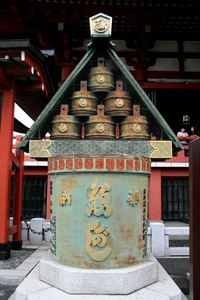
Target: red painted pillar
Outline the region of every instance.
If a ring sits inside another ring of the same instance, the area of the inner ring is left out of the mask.
[[[12,249],[13,249],[17,250],[22,248],[21,231],[21,221],[22,211],[23,191],[23,185],[24,165],[24,152],[17,149],[16,152],[16,156],[19,162],[19,168],[17,168],[15,175],[15,181],[14,200],[13,220],[13,225],[17,225],[17,232],[13,234]]]
[[[162,218],[162,208],[161,189],[161,169],[159,168],[152,168],[151,173],[152,171],[149,181],[149,220],[161,220]]]
[[[11,181],[11,177],[12,161],[11,157],[12,149],[12,144],[14,121],[14,110],[15,94],[14,90],[4,90],[3,93],[1,116],[0,146],[0,157],[1,155],[0,164],[0,190],[1,194],[0,209],[0,259],[8,259],[10,256],[9,227],[10,209],[10,201]]]

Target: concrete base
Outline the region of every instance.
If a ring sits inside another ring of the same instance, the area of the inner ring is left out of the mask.
[[[40,279],[45,282],[70,294],[96,294],[109,295],[129,294],[157,281],[158,279],[158,271],[157,273],[158,263],[154,259],[153,255],[149,253],[146,261],[142,263],[132,266],[123,268],[111,269],[84,269],[66,266],[57,262],[52,259],[50,250],[40,262]]]
[[[16,300],[36,300],[40,299],[47,300],[107,300],[139,300],[143,299],[162,300],[179,300],[183,299],[182,294],[180,290],[171,278],[161,266],[158,262],[157,264],[158,268],[158,281],[147,286],[141,289],[127,295],[100,295],[96,294],[92,295],[76,294],[70,294],[63,291],[49,284],[45,283],[39,279],[39,274],[40,268],[38,264],[34,269],[25,279],[18,287],[16,291]],[[123,282],[124,286],[127,282]],[[157,262],[155,258],[152,259]],[[51,276],[50,272],[48,276]],[[62,278],[59,279],[62,280]]]

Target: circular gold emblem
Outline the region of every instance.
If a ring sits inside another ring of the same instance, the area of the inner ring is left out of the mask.
[[[105,131],[105,125],[101,123],[100,123],[96,125],[96,128],[97,132],[101,133]]]
[[[138,124],[134,124],[133,126],[133,130],[136,134],[137,133],[141,131],[141,126]]]
[[[68,128],[67,125],[68,124],[62,123],[59,125],[59,131],[63,133],[67,131]]]
[[[108,27],[108,22],[103,18],[101,18],[94,21],[94,30],[100,33],[102,33],[106,31]]]
[[[83,98],[79,100],[79,106],[83,108],[87,106],[87,100]]]
[[[103,75],[97,75],[96,78],[97,82],[100,84],[104,83],[105,81],[105,76]]]
[[[118,108],[123,107],[124,103],[125,102],[121,99],[117,99],[115,102],[115,106],[118,107]]]

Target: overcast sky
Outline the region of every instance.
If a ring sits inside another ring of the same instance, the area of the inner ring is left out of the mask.
[[[15,110],[14,117],[29,128],[31,127],[34,122],[16,103],[15,102]],[[14,134],[17,135],[23,135],[19,133],[14,131]]]

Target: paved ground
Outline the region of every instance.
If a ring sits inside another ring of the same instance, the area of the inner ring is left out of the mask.
[[[22,249],[23,250],[17,251],[11,250],[11,258],[4,261],[0,261],[0,300],[14,300],[15,298],[13,294],[16,288],[37,264],[49,248],[50,247],[43,246],[39,247],[27,246]]]
[[[189,273],[189,258],[187,257],[172,257],[174,258],[168,257],[164,257],[166,258],[157,258],[157,259],[159,262],[180,288],[184,294],[189,300],[189,282],[187,278],[186,277],[187,273]]]
[[[23,250],[17,251],[12,250],[10,259],[6,261],[0,261],[0,300],[14,300],[15,298],[13,294],[15,290],[20,283],[28,274],[34,267],[39,261],[44,254],[49,248],[45,246],[38,247],[34,247],[25,247]],[[186,278],[186,273],[189,272],[189,258],[178,257],[174,258],[158,258],[158,260],[168,273],[178,285],[182,291],[186,296],[189,294],[189,284]]]
[[[26,249],[18,250],[11,250],[11,258],[7,260],[1,261],[0,262],[0,269],[13,269],[13,270],[18,267],[21,263],[33,253],[36,249],[24,248]]]
[[[37,249],[23,249],[21,250],[17,250],[15,251],[11,250],[11,258],[7,260],[3,261],[0,261],[0,269],[3,270],[10,270],[10,271],[15,269],[27,258]],[[6,284],[6,281],[4,280],[2,280],[0,281],[5,283],[5,284],[0,284],[0,299],[5,300],[9,299],[9,298],[14,292],[18,284],[14,284],[14,280],[12,285],[12,282],[10,282],[11,285]]]
[[[0,299],[3,300],[8,300],[10,297],[15,291],[15,289],[18,287],[15,285],[11,286],[5,285],[1,285],[0,283]]]

